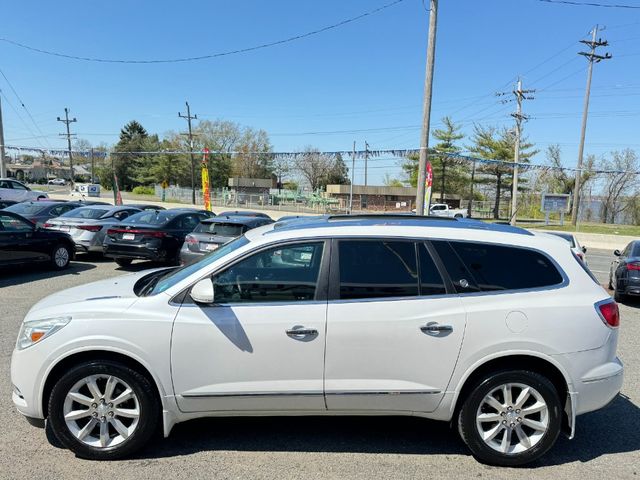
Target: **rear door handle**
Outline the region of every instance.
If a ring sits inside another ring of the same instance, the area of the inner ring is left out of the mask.
[[[431,323],[420,327],[420,330],[424,333],[432,335],[437,335],[443,333],[448,333],[453,331],[453,326],[449,325],[442,325],[435,323]]]
[[[293,327],[293,328],[286,330],[286,334],[290,337],[294,338],[298,338],[306,336],[314,336],[318,335],[318,330],[311,328],[297,327]]]

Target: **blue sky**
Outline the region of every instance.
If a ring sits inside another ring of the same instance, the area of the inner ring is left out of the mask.
[[[419,143],[428,15],[421,0],[406,1],[361,20],[306,39],[263,50],[199,62],[150,65],[89,63],[42,55],[0,42],[0,66],[39,125],[37,130],[2,77],[0,88],[24,119],[24,124],[3,98],[6,144],[63,147],[63,124],[56,122],[66,106],[78,120],[71,128],[93,144],[115,142],[121,126],[135,118],[151,132],[185,129],[185,121],[177,117],[187,99],[201,119],[225,119],[268,131],[275,151],[299,150],[310,144],[324,150],[349,150],[354,139],[361,149],[366,139],[372,149],[415,148]],[[586,153],[602,154],[613,149],[640,148],[640,10],[566,6],[530,0],[440,0],[433,115],[435,125],[442,116],[450,115],[470,133],[474,122],[497,126],[511,124],[512,105],[501,105],[493,93],[512,89],[517,74],[523,75],[524,88],[537,88],[536,99],[525,103],[525,112],[533,118],[524,126],[526,135],[542,150],[550,143],[561,143],[565,165],[575,166],[587,62],[576,53],[584,47],[578,43],[596,23],[608,27],[600,36],[609,40],[613,59],[595,66]],[[193,56],[253,46],[313,30],[382,6],[391,0],[297,0],[172,1],[132,1],[11,2],[3,6],[1,37],[40,48],[81,56],[112,58],[149,59]],[[385,172],[399,177],[398,161],[388,157],[370,161],[370,183],[380,183]],[[356,184],[362,181],[363,169],[356,167]],[[624,0],[627,4],[640,5],[637,0]]]

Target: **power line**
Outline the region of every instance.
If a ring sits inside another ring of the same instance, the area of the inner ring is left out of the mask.
[[[31,129],[20,113],[6,95],[2,89],[0,89],[0,94],[5,100],[8,105],[9,105],[25,128],[34,138],[37,137]],[[45,145],[37,138],[38,143],[42,148]]]
[[[536,0],[545,3],[560,4],[575,6],[580,6],[597,7],[608,8],[631,9],[640,9],[640,6],[637,6],[625,4],[606,4],[594,2],[582,2],[570,0]]]
[[[16,90],[3,71],[0,68],[0,73],[18,100],[20,104],[25,111],[40,134],[49,148],[50,146],[39,126],[30,112],[27,108],[24,102],[19,95]]]
[[[197,56],[168,59],[136,60],[128,59],[111,59],[96,57],[87,57],[56,52],[31,46],[5,38],[0,38],[0,41],[28,50],[43,54],[80,61],[106,63],[135,64],[151,64],[187,62],[204,60],[245,53],[276,46],[307,38],[360,20],[378,13],[392,7],[405,1],[406,0],[396,0],[382,6],[336,23],[314,30],[305,33],[266,43],[244,48]]]

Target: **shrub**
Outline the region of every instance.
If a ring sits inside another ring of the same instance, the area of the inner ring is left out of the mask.
[[[155,191],[154,187],[146,186],[137,186],[133,188],[132,192],[133,194],[144,195],[155,195]]]

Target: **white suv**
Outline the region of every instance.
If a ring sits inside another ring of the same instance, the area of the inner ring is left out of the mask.
[[[619,319],[617,305],[564,243],[517,228],[465,220],[399,216],[338,216],[295,219],[257,228],[186,267],[143,272],[81,286],[45,298],[28,311],[12,357],[13,400],[18,410],[35,424],[44,420],[62,443],[83,458],[112,459],[128,455],[145,444],[158,427],[168,436],[174,424],[198,417],[240,415],[412,415],[454,423],[476,458],[495,465],[520,465],[542,456],[554,443],[561,430],[572,438],[577,415],[602,408],[615,398],[621,388],[623,367],[616,355]]]

